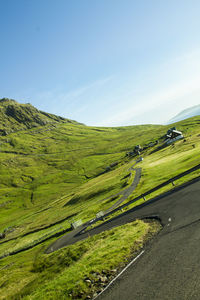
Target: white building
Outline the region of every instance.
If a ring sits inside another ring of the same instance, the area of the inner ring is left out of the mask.
[[[177,131],[177,130],[173,128],[169,130],[168,131],[166,137],[168,138],[165,141],[166,144],[168,145],[176,141],[184,138],[184,137],[181,131]]]

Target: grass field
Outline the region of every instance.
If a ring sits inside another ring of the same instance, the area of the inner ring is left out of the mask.
[[[35,257],[41,254],[42,249],[46,247],[58,236],[70,230],[71,223],[80,219],[84,222],[94,218],[97,212],[105,210],[115,203],[116,198],[112,196],[129,186],[134,178],[129,179],[130,168],[134,163],[135,158],[127,157],[126,153],[133,150],[134,146],[139,144],[143,146],[159,140],[159,144],[145,150],[142,154],[144,160],[137,165],[142,168],[142,176],[139,184],[133,194],[129,196],[128,201],[174,176],[200,163],[200,116],[194,117],[169,126],[153,125],[144,125],[110,128],[90,127],[68,120],[60,120],[54,116],[47,115],[43,125],[29,119],[28,127],[22,124],[18,127],[17,122],[11,123],[9,117],[5,122],[10,128],[9,134],[0,136],[0,233],[6,232],[5,238],[0,240],[0,257],[5,256],[11,253],[31,247],[34,248],[12,256],[8,256],[0,260],[3,276],[0,285],[3,292],[2,297],[6,298],[6,292],[15,298],[14,293],[20,293],[28,288],[30,283],[37,277],[33,271],[26,277],[26,271],[34,265]],[[156,152],[156,148],[162,145],[166,131],[174,125],[183,132],[185,138]],[[184,179],[180,179],[177,184],[199,175],[198,171]],[[42,297],[42,290],[36,293],[34,297]],[[109,168],[109,172],[104,172],[111,164],[118,162],[114,166]],[[66,271],[60,280],[65,282]],[[163,191],[173,187],[169,186],[162,190]],[[54,257],[56,258],[59,252],[55,252]],[[55,274],[52,270],[52,281]],[[43,114],[37,117],[43,118]],[[4,129],[0,123],[0,129]],[[48,277],[47,272],[43,276]]]
[[[59,250],[49,255],[42,254],[45,245],[36,247],[22,254],[18,254],[14,257],[5,258],[0,264],[1,275],[0,282],[1,292],[0,299],[80,299],[85,299],[88,294],[92,295],[103,287],[116,273],[119,270],[125,265],[130,258],[140,250],[144,243],[161,229],[160,224],[156,222],[151,222],[135,221],[135,222],[125,225],[119,227],[89,238],[76,244]],[[102,285],[98,284],[102,277]]]

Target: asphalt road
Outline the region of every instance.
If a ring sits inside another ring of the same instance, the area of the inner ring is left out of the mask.
[[[155,216],[160,218],[163,225],[162,231],[147,245],[143,254],[106,290],[97,298],[100,300],[152,300],[156,299],[183,300],[200,300],[200,180],[198,179],[191,184],[167,194],[163,197],[158,197],[153,200],[138,207],[130,210],[122,215],[113,219],[86,233],[80,234],[78,229],[63,237],[56,242],[51,250],[55,250],[66,245],[72,244],[79,240],[86,238],[88,234],[92,235],[100,232],[132,221],[137,218],[153,217]]]
[[[109,300],[113,299],[118,300],[152,300],[156,299],[183,300],[200,300],[200,181],[199,181],[148,205],[135,212],[129,213],[133,217],[142,217],[150,215],[156,215],[161,218],[164,228],[156,238],[147,247],[143,255],[122,274],[98,299]]]
[[[134,169],[133,167],[129,169],[135,171],[135,176],[133,181],[129,187],[118,193],[112,196],[112,197],[120,195],[122,195],[122,197],[117,201],[108,209],[105,212],[104,210],[104,214],[106,214],[110,212],[116,208],[126,200],[133,192],[139,183],[141,176],[142,170],[143,169],[139,168]]]

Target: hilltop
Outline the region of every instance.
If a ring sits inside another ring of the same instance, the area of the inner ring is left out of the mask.
[[[67,123],[78,124],[78,122],[60,117],[52,114],[41,111],[37,109],[29,103],[25,104],[21,104],[12,99],[4,98],[0,100],[0,135],[4,136],[14,131],[22,130],[40,126],[44,126],[48,124]]]
[[[173,118],[169,120],[168,124],[178,122],[180,121],[191,117],[200,115],[200,104],[192,107],[190,107],[182,111],[174,117]]]

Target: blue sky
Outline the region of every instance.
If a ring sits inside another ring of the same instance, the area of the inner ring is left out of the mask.
[[[199,16],[200,6],[200,1],[158,0],[50,0],[0,0],[0,97],[12,98],[22,103],[28,102],[42,110],[73,119],[88,125],[111,126],[128,125],[150,123],[164,123],[183,109],[200,103],[200,20]]]

